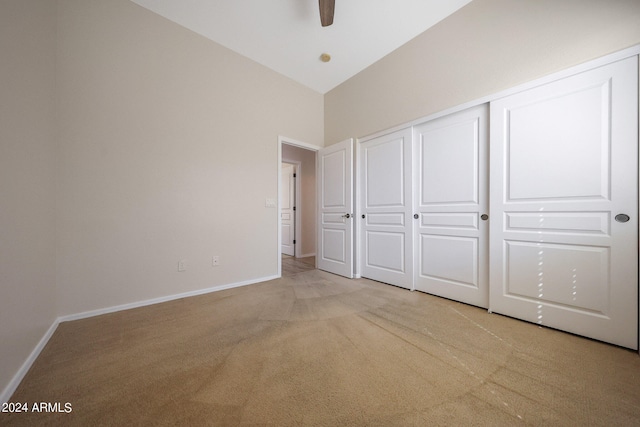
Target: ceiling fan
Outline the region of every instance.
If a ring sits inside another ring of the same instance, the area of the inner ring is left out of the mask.
[[[333,21],[335,4],[335,0],[319,0],[319,7],[320,11],[321,25],[324,27],[332,25]]]

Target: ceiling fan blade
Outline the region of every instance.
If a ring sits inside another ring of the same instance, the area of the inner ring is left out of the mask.
[[[319,0],[319,7],[320,11],[321,25],[324,27],[332,25],[334,16],[335,0]]]

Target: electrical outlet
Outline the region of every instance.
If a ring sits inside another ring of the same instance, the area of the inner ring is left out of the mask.
[[[220,262],[220,260],[219,256],[213,256],[212,261],[212,266],[219,266]]]
[[[186,260],[180,260],[178,263],[178,271],[181,272],[182,272],[186,270],[186,266],[187,262]]]

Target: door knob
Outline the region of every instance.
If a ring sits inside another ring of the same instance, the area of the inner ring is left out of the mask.
[[[615,220],[618,222],[623,223],[629,222],[630,218],[628,215],[624,214],[619,214],[615,216]]]
[[[418,219],[419,217],[419,215],[418,214],[414,214],[413,217],[414,219]]]
[[[364,219],[365,218],[365,214],[362,214],[362,218]]]
[[[482,214],[481,217],[481,219],[486,221],[487,219],[488,221],[489,216],[486,214]]]
[[[348,219],[352,216],[348,213],[342,216],[343,217]]]

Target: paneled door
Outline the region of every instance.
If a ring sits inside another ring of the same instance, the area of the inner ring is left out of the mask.
[[[336,274],[351,278],[353,277],[353,163],[353,140],[349,139],[318,151],[318,215],[319,223],[317,241],[317,268]]]
[[[360,235],[361,263],[361,276],[410,289],[413,285],[412,230],[412,139],[411,128],[402,130],[362,142],[359,148],[359,163],[361,194],[360,199],[361,231]]]
[[[488,308],[488,178],[487,174],[488,104],[477,107],[424,123],[414,128],[414,168],[416,179],[414,191],[415,263],[415,289],[484,308]]]
[[[281,210],[280,214],[281,218],[281,248],[282,254],[295,256],[295,168],[294,164],[282,163],[281,170]]]
[[[633,349],[638,349],[638,70],[637,58],[633,57],[491,102],[491,139],[490,310]]]

